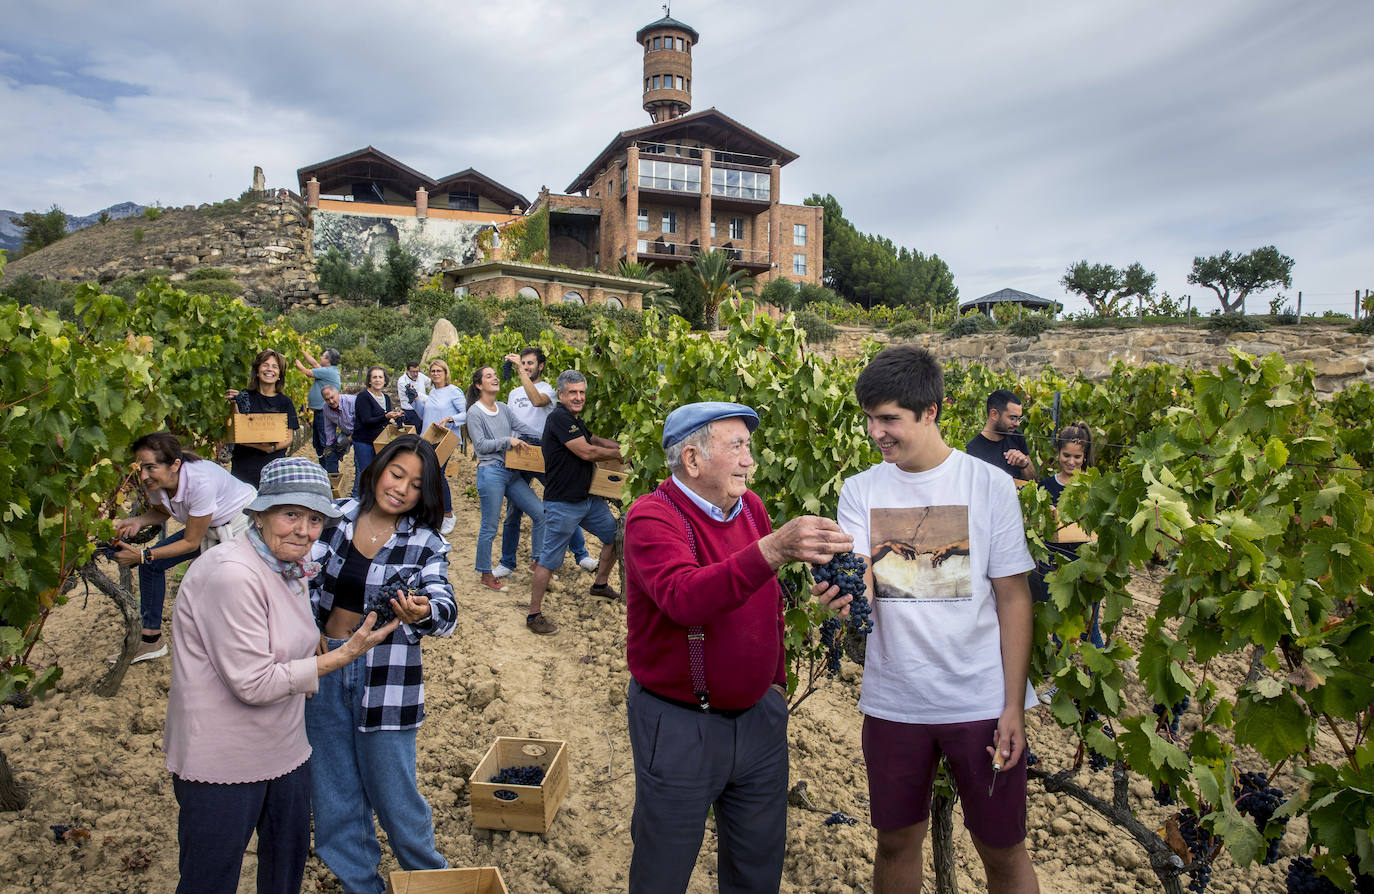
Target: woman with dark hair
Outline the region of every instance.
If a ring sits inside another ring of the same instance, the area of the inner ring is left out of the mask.
[[[375,454],[374,442],[385,426],[402,415],[401,409],[393,409],[392,401],[384,391],[389,380],[385,370],[380,365],[368,368],[365,390],[359,393],[355,406],[355,417],[353,438],[355,470],[354,498],[361,496],[359,485],[363,473],[372,461]]]
[[[244,391],[229,392],[228,397],[235,402],[238,412],[257,414],[279,413],[287,415],[287,429],[293,431],[300,427],[294,405],[282,391],[282,380],[285,368],[284,358],[278,351],[268,349],[260,352],[254,359],[248,387]],[[230,474],[257,489],[263,467],[272,460],[285,457],[293,438],[289,435],[286,439],[275,443],[236,443],[232,448]]]
[[[305,561],[327,518],[337,517],[326,472],[305,458],[275,460],[263,472],[260,492],[244,510],[253,525],[228,543],[211,551],[185,575],[174,612],[178,647],[174,655],[163,745],[178,805],[179,891],[188,894],[232,894],[239,889],[243,853],[257,830],[257,891],[261,894],[299,893],[310,842],[310,752],[303,719],[305,700],[318,689],[318,678],[345,666],[392,634],[398,621],[374,628],[375,616],[367,619],[342,646],[320,654],[306,583],[320,568]]]
[[[531,537],[532,560],[537,563],[543,537],[544,515],[542,503],[519,472],[508,470],[505,463],[506,450],[534,450],[514,433],[512,414],[506,404],[495,399],[501,388],[495,368],[483,367],[474,372],[467,396],[467,424],[478,461],[476,484],[481,507],[481,520],[476,552],[475,569],[481,576],[481,585],[499,592],[507,587],[492,574],[491,551],[501,513],[503,499],[510,501],[514,508],[530,516],[533,525]],[[514,563],[519,531],[515,528],[515,541],[508,543],[503,535],[501,564]]]
[[[369,611],[378,611],[381,621],[396,616],[402,622],[386,643],[321,681],[320,690],[306,705],[306,728],[313,753],[311,783],[316,852],[340,879],[346,892],[381,892],[385,889],[377,869],[381,854],[371,815],[375,812],[402,870],[444,869],[448,862],[436,851],[430,806],[418,790],[415,768],[417,729],[424,717],[421,663],[421,636],[450,636],[456,624],[456,602],[447,576],[449,543],[435,530],[442,520],[438,462],[432,445],[415,435],[402,435],[382,449],[361,477],[361,498],[340,501],[341,519],[319,539],[310,557],[322,564],[323,572],[311,582],[311,595],[323,649],[332,649],[351,635]]]
[[[418,399],[416,406],[421,409],[425,431],[431,425],[440,425],[457,435],[461,444],[461,428],[465,422],[467,405],[461,389],[452,382],[449,366],[442,358],[434,358],[430,363],[428,372],[432,387],[429,393]],[[451,532],[455,524],[452,512],[451,492],[446,475],[447,461],[442,470],[442,490],[444,517],[440,533],[446,535]]]
[[[244,531],[249,523],[242,511],[255,497],[255,488],[231,475],[220,466],[183,449],[178,439],[166,431],[141,436],[131,447],[149,504],[142,514],[114,522],[117,538],[129,538],[147,525],[160,525],[174,517],[184,528],[146,548],[122,542],[114,559],[122,566],[137,566],[143,631],[141,643],[132,661],[139,662],[165,656],[168,648],[161,638],[167,569],[196,558],[203,551]]]

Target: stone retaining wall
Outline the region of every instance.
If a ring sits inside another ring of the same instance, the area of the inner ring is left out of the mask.
[[[941,333],[921,334],[910,341],[930,349],[939,359],[981,363],[994,369],[1035,375],[1047,365],[1068,376],[1081,372],[1092,378],[1105,376],[1114,362],[1137,364],[1161,362],[1192,368],[1214,368],[1230,360],[1229,347],[1259,356],[1276,352],[1292,363],[1306,361],[1314,367],[1318,391],[1329,395],[1356,381],[1374,382],[1374,338],[1344,331],[1348,325],[1311,322],[1294,326],[1274,327],[1261,332],[1220,333],[1194,326],[1172,326],[1115,330],[1059,329],[1031,338],[1016,338],[1000,332],[949,339]],[[825,352],[833,356],[856,356],[865,337],[887,343],[886,334],[846,327]]]

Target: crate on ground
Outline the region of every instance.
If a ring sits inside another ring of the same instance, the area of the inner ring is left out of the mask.
[[[448,462],[454,450],[458,447],[459,437],[447,428],[436,423],[431,423],[421,436],[425,440],[434,445],[436,455],[441,466]]]
[[[336,499],[341,499],[348,494],[348,486],[345,482],[343,473],[328,473],[332,495]]]
[[[469,779],[469,793],[472,812],[472,823],[475,828],[547,833],[568,790],[568,760],[566,743],[561,740],[498,737]],[[538,765],[546,773],[540,785],[495,784],[489,781],[503,769]],[[506,797],[496,797],[499,790]]]
[[[413,426],[404,426],[398,427],[393,424],[387,424],[377,436],[372,444],[375,450],[380,451],[382,447],[404,434],[415,434],[415,430]]]
[[[387,886],[387,894],[509,894],[498,867],[480,867],[476,868],[453,868],[437,870],[407,871],[395,871],[390,874]]]
[[[609,460],[596,463],[596,467],[589,491],[593,495],[616,500],[621,499],[624,482],[628,476],[628,467],[618,461]],[[507,468],[534,472],[541,474],[545,472],[545,467],[542,450],[538,448],[528,448],[522,449],[511,449],[506,452],[505,461]]]
[[[232,413],[229,422],[229,442],[237,444],[275,444],[290,439],[291,433],[287,426],[287,415],[282,413],[244,414]]]

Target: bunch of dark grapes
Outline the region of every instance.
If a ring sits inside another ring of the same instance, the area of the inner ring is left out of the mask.
[[[1089,762],[1090,770],[1094,772],[1100,771],[1106,768],[1109,762],[1106,756],[1089,747]],[[1102,729],[1107,738],[1115,740],[1115,733],[1110,723],[1104,723]]]
[[[1269,785],[1264,773],[1242,772],[1239,778],[1239,784],[1233,790],[1236,805],[1242,814],[1250,816],[1263,836],[1268,825],[1283,799],[1283,791]],[[1267,840],[1267,850],[1262,865],[1269,865],[1277,861],[1279,848],[1287,823],[1287,816],[1280,821],[1279,833],[1273,838]]]
[[[1162,806],[1173,806],[1176,802],[1175,794],[1172,786],[1166,784],[1162,784],[1153,789],[1152,793],[1155,801]]]
[[[369,592],[364,599],[363,613],[364,617],[370,612],[376,612],[374,628],[383,626],[396,617],[395,613],[390,604],[391,599],[395,597],[396,587],[384,587],[374,592]]]
[[[820,630],[820,641],[826,652],[825,660],[827,672],[832,676],[838,675],[841,668],[840,660],[842,641],[840,634],[843,624],[839,617],[830,616],[822,624]]]
[[[489,781],[494,784],[521,785],[537,786],[542,783],[545,774],[544,768],[537,765],[515,766],[503,768]]]
[[[1036,766],[1039,762],[1039,757],[1033,752],[1027,751],[1026,762],[1028,768]]]
[[[1166,730],[1174,737],[1179,736],[1179,720],[1182,714],[1186,712],[1190,704],[1189,696],[1185,696],[1180,702],[1167,709],[1162,704],[1154,704],[1153,710],[1158,720],[1157,729],[1162,732]]]
[[[1210,856],[1216,843],[1215,837],[1209,832],[1198,825],[1198,818],[1191,808],[1185,807],[1178,815],[1180,833],[1193,857],[1188,873],[1190,878],[1188,889],[1196,894],[1204,892],[1210,880],[1212,870]]]
[[[1315,870],[1312,860],[1309,856],[1291,859],[1286,876],[1286,894],[1338,894],[1339,888]]]
[[[234,402],[238,413],[243,414],[248,414],[252,412],[249,394],[247,390],[240,390],[234,398]]]
[[[848,815],[842,812],[832,812],[823,823],[827,826],[840,825],[853,825],[859,822],[857,818]]]
[[[864,581],[867,565],[865,561],[851,552],[835,554],[830,561],[823,565],[812,565],[812,576],[816,582],[838,586],[841,595],[853,596],[849,609],[849,625],[855,632],[866,635],[872,631],[871,607],[865,595],[867,587]]]
[[[120,544],[117,538],[109,541],[95,541],[96,552],[96,556],[104,558],[113,562],[118,554]]]

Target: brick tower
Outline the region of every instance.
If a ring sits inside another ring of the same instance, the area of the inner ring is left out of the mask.
[[[692,47],[699,39],[698,33],[689,26],[665,14],[663,18],[641,28],[637,34],[637,40],[644,48],[644,72],[643,107],[655,124],[686,114],[691,108]]]

